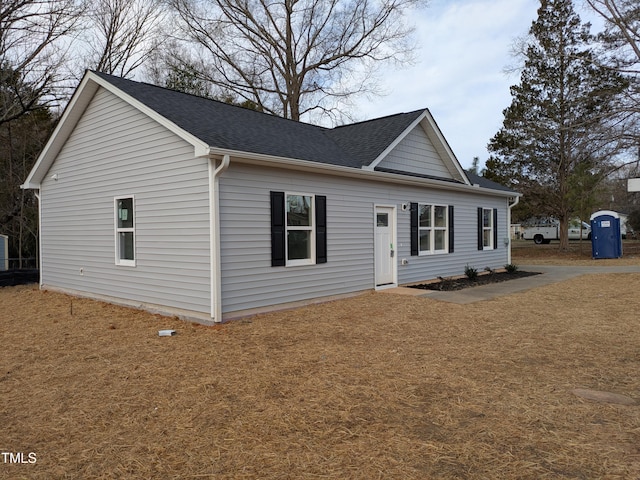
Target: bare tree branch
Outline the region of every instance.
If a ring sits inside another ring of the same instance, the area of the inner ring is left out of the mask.
[[[44,106],[57,100],[58,96],[57,90],[60,85],[59,72],[65,59],[64,41],[77,25],[82,5],[76,0],[3,0],[0,4],[0,86],[0,124],[15,120],[25,113]]]
[[[624,41],[627,47],[633,51],[636,57],[636,62],[640,63],[640,6],[636,0],[586,0],[587,4],[607,22],[609,28],[614,28]]]
[[[182,25],[182,39],[185,45],[195,45],[201,70],[201,77],[221,90],[257,104],[263,111],[298,120],[307,113],[332,111],[336,102],[340,103],[355,95],[373,92],[375,84],[372,73],[376,64],[393,61],[401,64],[411,61],[413,50],[410,42],[412,31],[403,20],[406,10],[425,4],[423,0],[170,0]]]
[[[160,42],[159,28],[165,16],[165,10],[160,0],[97,0],[87,9],[84,20],[85,31],[81,38],[87,53],[82,70],[89,68],[124,77],[130,76],[133,72],[150,59]]]

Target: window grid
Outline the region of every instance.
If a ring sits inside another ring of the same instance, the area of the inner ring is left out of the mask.
[[[483,249],[493,249],[494,242],[493,235],[493,209],[483,209]]]
[[[431,204],[418,204],[418,223],[419,255],[439,253],[448,253],[448,206]]]
[[[315,226],[314,195],[299,193],[285,193],[285,226],[286,230],[285,234],[286,238],[285,246],[286,250],[286,266],[311,265],[315,263]]]
[[[135,204],[133,195],[124,197],[117,197],[114,199],[115,221],[115,261],[116,265],[129,266],[136,266],[135,243]]]

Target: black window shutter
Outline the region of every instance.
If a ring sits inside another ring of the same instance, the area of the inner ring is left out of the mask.
[[[419,254],[418,249],[419,240],[418,235],[418,203],[410,203],[410,242],[411,256],[416,256]]]
[[[448,208],[448,223],[449,221],[448,230],[448,237],[449,249],[449,253],[454,253],[454,206],[450,205]]]
[[[316,263],[318,264],[327,262],[327,245],[326,222],[326,196],[321,196],[315,195],[315,211],[316,215],[315,219],[316,223]]]
[[[272,266],[285,266],[285,205],[284,192],[274,192],[270,192],[271,198],[271,262]]]
[[[483,250],[484,246],[483,243],[483,209],[482,207],[478,207],[478,244],[477,246],[478,250]]]
[[[498,248],[498,236],[497,215],[497,209],[493,209],[493,239],[494,243],[493,248],[496,249]]]

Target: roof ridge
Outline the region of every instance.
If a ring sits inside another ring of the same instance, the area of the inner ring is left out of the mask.
[[[327,127],[304,121],[299,121],[262,111],[248,108],[233,103],[229,103],[213,98],[182,91],[144,81],[130,79],[94,70],[88,70],[93,73],[102,76],[115,79],[119,81],[123,81],[155,88],[169,92],[181,94],[226,106],[248,112],[253,112],[264,115],[271,118],[292,122],[299,125],[304,125],[322,130],[325,132],[329,132],[344,128],[355,126],[400,116],[421,113],[429,109],[427,108],[422,108],[407,112],[400,112],[383,116],[332,127]]]
[[[268,117],[303,125],[313,127],[324,130],[330,130],[333,128],[326,127],[303,121],[298,121],[288,118],[266,112],[245,107],[233,103],[229,103],[213,98],[182,91],[144,81],[134,80],[105,73],[94,70],[88,70],[98,75],[129,82],[155,88],[196,98],[245,111],[264,115]]]
[[[387,119],[394,117],[414,114],[418,113],[422,113],[429,109],[425,108],[420,108],[422,109],[418,109],[408,112],[401,112],[393,114],[386,115],[381,117],[377,117],[352,123],[336,126],[328,130],[337,130],[337,129],[360,125],[371,122]]]
[[[128,94],[170,121],[178,127],[208,145],[215,145],[220,148],[359,168],[369,165],[411,125],[429,113],[427,108],[394,114],[331,128],[301,121],[297,121],[227,103],[200,95],[196,95],[149,83],[115,76],[101,72],[91,71],[92,74]]]

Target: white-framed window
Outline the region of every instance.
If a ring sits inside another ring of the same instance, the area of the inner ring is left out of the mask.
[[[494,209],[483,208],[482,213],[482,227],[483,249],[494,249],[494,224],[493,226],[494,218]]]
[[[135,202],[133,196],[124,196],[122,197],[116,197],[114,201],[115,217],[115,261],[116,265],[131,266],[136,266],[135,247]]]
[[[419,255],[439,253],[448,253],[448,249],[449,243],[448,238],[449,230],[448,207],[444,205],[422,204],[418,204],[418,221]]]
[[[286,266],[309,265],[315,264],[315,250],[316,246],[315,233],[314,195],[299,193],[285,193],[285,200],[286,254]]]

